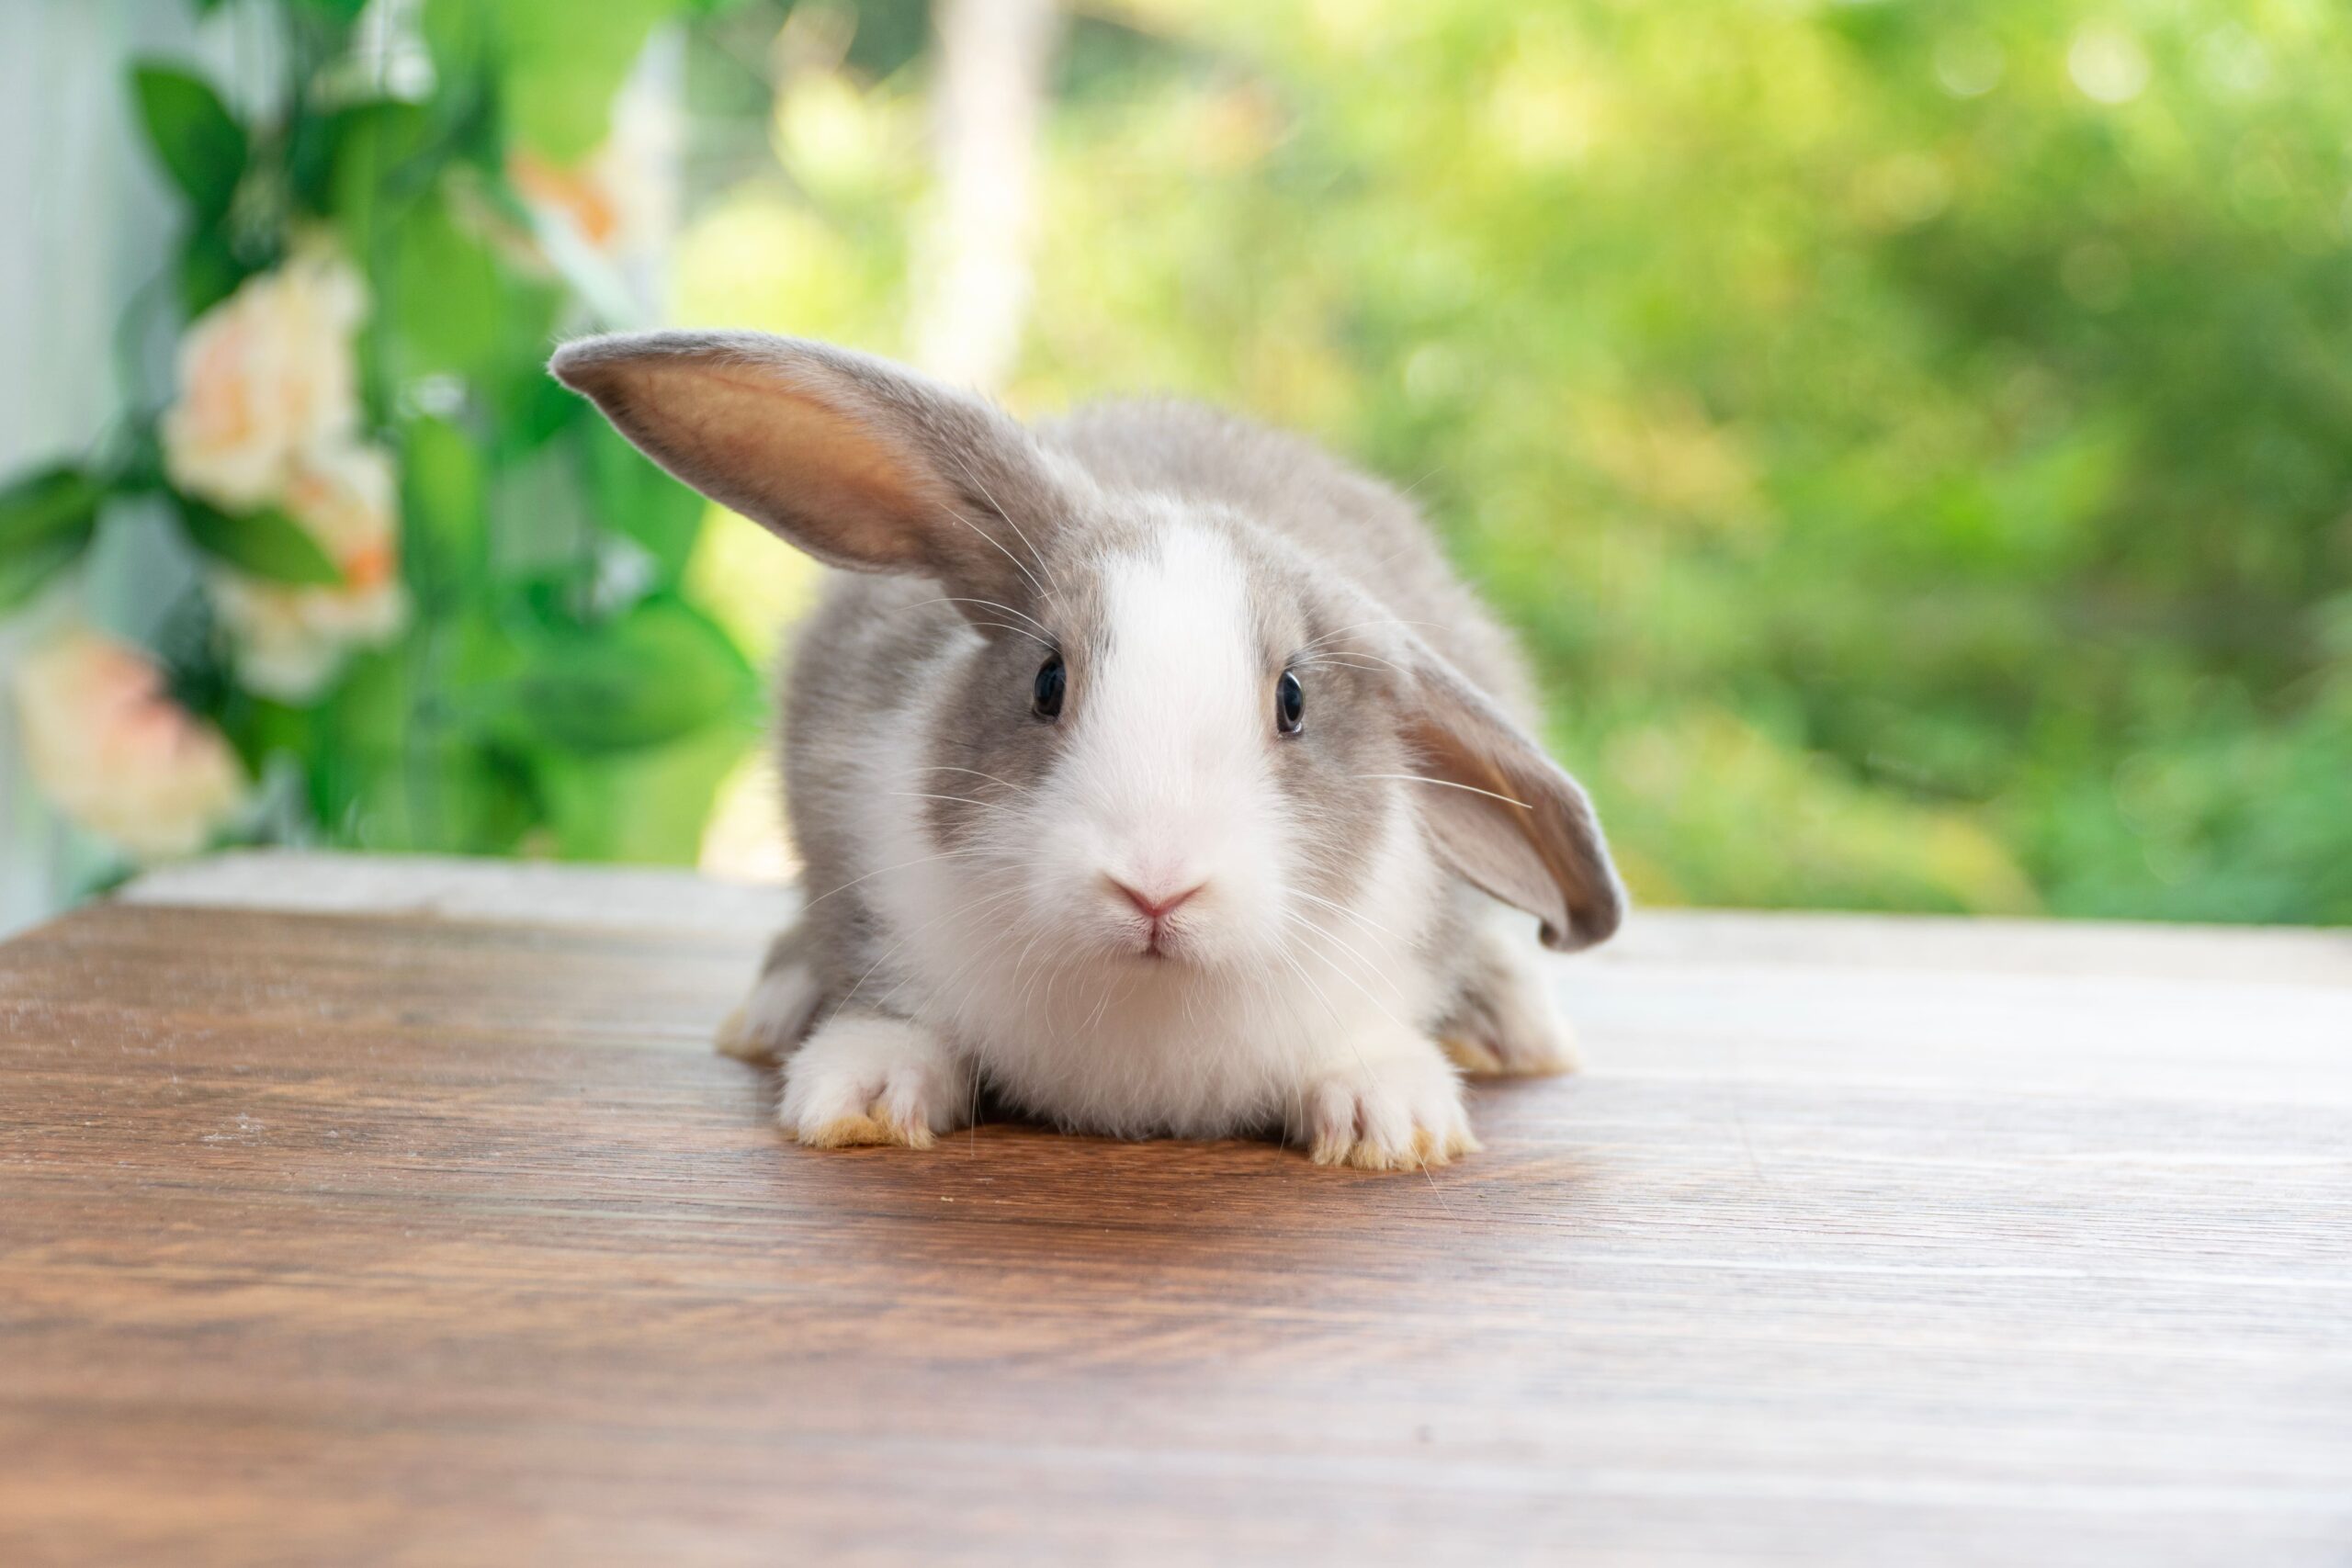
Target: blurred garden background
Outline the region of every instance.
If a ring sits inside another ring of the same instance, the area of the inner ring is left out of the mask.
[[[1637,897],[1655,902],[2336,924],[2352,919],[2352,12],[2314,0],[13,0],[0,11],[0,179],[17,220],[0,248],[0,925],[22,922],[152,858],[250,841],[697,863],[727,874],[783,875],[759,673],[813,581],[805,562],[660,477],[539,372],[561,335],[658,323],[742,325],[827,338],[914,361],[1032,415],[1126,389],[1181,391],[1309,432],[1410,491],[1524,637],[1546,683],[1555,751],[1593,787]]]

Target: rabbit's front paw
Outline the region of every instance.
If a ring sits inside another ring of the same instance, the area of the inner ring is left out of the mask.
[[[1433,1046],[1340,1069],[1308,1086],[1303,1099],[1301,1138],[1316,1164],[1346,1164],[1371,1170],[1406,1170],[1443,1164],[1480,1147],[1470,1129],[1458,1079]]]
[[[932,1031],[910,1021],[875,1014],[855,1014],[831,1020],[810,1035],[786,1065],[779,1122],[803,1144],[820,1148],[881,1144],[929,1148],[936,1134],[956,1127],[968,1109],[972,1086],[970,1072]]]

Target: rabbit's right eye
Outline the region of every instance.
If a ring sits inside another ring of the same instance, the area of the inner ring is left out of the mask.
[[[1057,717],[1062,708],[1067,682],[1062,658],[1057,653],[1048,659],[1037,672],[1033,688],[1033,710],[1038,717],[1050,720]]]

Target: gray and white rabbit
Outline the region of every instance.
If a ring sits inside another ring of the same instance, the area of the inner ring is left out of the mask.
[[[1529,684],[1501,629],[1458,580],[1409,502],[1299,440],[1190,405],[1113,402],[1035,426],[878,359],[816,343],[741,333],[653,333],[570,343],[550,367],[675,476],[837,569],[792,658],[782,740],[787,800],[809,896],[721,1043],[739,1055],[784,1058],[783,1124],[807,1145],[927,1144],[971,1116],[981,1088],[1065,1129],[1204,1137],[1279,1129],[1319,1161],[1392,1170],[1441,1163],[1475,1148],[1456,1067],[1513,1074],[1565,1070],[1572,1050],[1535,964],[1535,942],[1573,950],[1611,934],[1624,898],[1587,796],[1531,739]]]

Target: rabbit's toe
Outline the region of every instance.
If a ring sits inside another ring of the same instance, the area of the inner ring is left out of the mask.
[[[1480,1147],[1470,1129],[1458,1079],[1435,1053],[1425,1051],[1378,1061],[1331,1075],[1308,1088],[1304,1099],[1302,1137],[1315,1164],[1345,1164],[1370,1170],[1407,1170],[1442,1165]]]
[[[786,1066],[779,1122],[804,1145],[816,1147],[890,1145],[926,1149],[937,1134],[956,1127],[969,1107],[970,1075],[931,1031],[908,1021],[876,1015],[855,1015],[829,1021],[809,1037]]]

